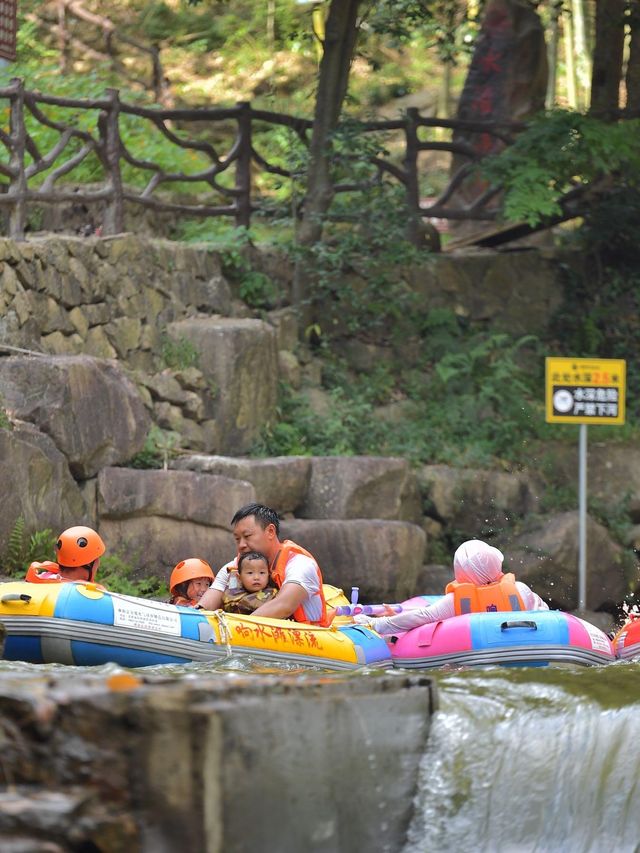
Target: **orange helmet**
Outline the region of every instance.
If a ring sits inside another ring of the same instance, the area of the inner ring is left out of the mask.
[[[106,548],[103,541],[97,532],[87,526],[74,526],[61,533],[56,543],[57,561],[59,565],[69,567],[83,566],[90,564],[105,553]]]
[[[189,558],[178,563],[174,568],[171,574],[170,581],[170,591],[172,595],[176,595],[176,587],[183,583],[202,577],[210,578],[213,582],[214,575],[210,565],[205,561],[199,558]]]

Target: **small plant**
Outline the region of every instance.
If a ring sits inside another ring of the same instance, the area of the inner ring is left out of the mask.
[[[178,433],[163,430],[155,425],[150,428],[143,449],[130,460],[129,467],[141,469],[167,469],[169,458],[175,454],[179,445],[180,437]]]
[[[192,367],[199,367],[199,353],[194,344],[182,335],[177,338],[173,338],[166,333],[161,336],[161,358],[166,367],[177,370],[182,370]]]
[[[140,597],[168,598],[169,593],[165,579],[154,576],[135,580],[131,577],[135,570],[134,566],[124,557],[117,553],[109,553],[101,558],[98,574],[98,581],[111,592]]]
[[[254,270],[250,270],[241,276],[238,293],[240,297],[249,307],[257,309],[264,309],[273,308],[277,303],[279,293],[278,288],[274,281],[264,273]]]
[[[2,558],[3,569],[12,576],[19,577],[24,576],[26,569],[31,562],[55,559],[55,546],[56,538],[52,530],[48,528],[27,534],[25,521],[23,516],[19,516],[16,521],[9,537],[5,553]]]

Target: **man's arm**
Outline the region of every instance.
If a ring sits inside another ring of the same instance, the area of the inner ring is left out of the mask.
[[[308,599],[308,592],[301,586],[298,583],[290,582],[285,584],[274,598],[257,608],[252,615],[284,619],[290,617],[299,606]]]
[[[222,607],[224,593],[212,587],[206,591],[198,602],[201,607],[206,610],[216,610]]]

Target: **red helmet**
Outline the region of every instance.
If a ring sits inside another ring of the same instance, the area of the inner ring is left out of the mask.
[[[170,581],[170,591],[172,595],[176,595],[176,588],[181,584],[198,578],[205,577],[213,581],[214,575],[210,565],[205,561],[199,558],[189,558],[178,563],[174,568],[171,574]]]
[[[60,566],[73,567],[88,565],[105,553],[106,548],[103,541],[97,532],[86,526],[74,526],[61,533],[56,543],[57,562]]]

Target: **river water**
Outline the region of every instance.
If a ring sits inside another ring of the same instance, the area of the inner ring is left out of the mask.
[[[630,853],[640,851],[640,664],[619,663],[598,668],[500,668],[436,674],[440,692],[440,711],[436,714],[421,768],[415,816],[404,853],[431,853],[497,851],[504,853]]]
[[[438,685],[440,710],[436,713],[421,766],[414,815],[404,853],[494,853],[640,853],[640,664],[618,663],[602,667],[489,668],[433,672]],[[223,663],[154,667],[136,671],[146,678],[232,678],[236,675],[275,673],[288,678],[306,678],[310,673],[291,666],[258,667],[246,658],[231,658]],[[0,682],[45,682],[47,675],[70,673],[71,667],[0,662]],[[114,664],[91,669],[73,667],[73,671],[101,679],[122,669]],[[376,672],[329,674],[336,678],[376,677]]]

